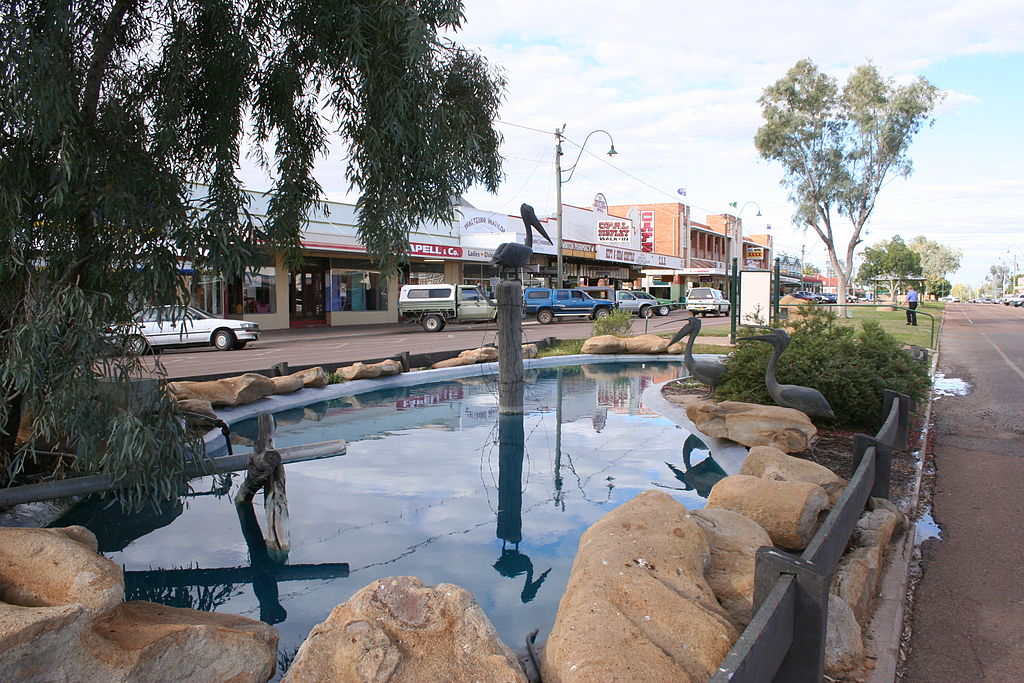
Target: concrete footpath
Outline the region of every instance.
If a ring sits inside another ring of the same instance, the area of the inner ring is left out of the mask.
[[[994,305],[949,304],[942,333],[941,348],[939,386],[954,390],[936,398],[932,412],[932,436],[935,471],[932,515],[941,529],[941,540],[923,543],[923,574],[907,624],[911,633],[904,680],[923,683],[951,681],[1024,681],[1024,581],[1021,576],[1024,553],[1024,439],[1024,310]],[[949,377],[967,381],[969,388],[960,396]]]

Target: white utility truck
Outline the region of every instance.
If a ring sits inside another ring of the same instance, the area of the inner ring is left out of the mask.
[[[426,332],[438,332],[444,329],[447,323],[478,322],[495,321],[498,306],[476,285],[427,284],[427,285],[405,285],[401,287],[398,306],[399,315],[404,321],[419,323]]]

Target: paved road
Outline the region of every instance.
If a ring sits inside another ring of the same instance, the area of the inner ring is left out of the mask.
[[[943,533],[941,542],[926,544],[923,577],[916,596],[913,621],[912,650],[907,669],[909,681],[924,683],[952,681],[1024,681],[1024,579],[1024,431],[1024,310],[997,305],[949,304],[942,333],[939,372],[968,381],[972,387],[969,395],[939,397],[933,408],[934,450],[937,473],[932,512]]]
[[[395,356],[404,351],[412,353],[466,349],[496,342],[496,324],[452,324],[439,333],[426,333],[417,325],[407,324],[266,331],[260,340],[239,351],[219,352],[211,348],[167,350],[159,356],[170,378],[266,369],[279,362],[286,362],[293,366],[347,362]],[[565,339],[588,336],[592,329],[592,321],[578,319],[543,326],[533,320],[524,321],[524,342],[538,341],[550,336]],[[688,315],[682,311],[674,311],[667,316],[633,320],[633,333],[643,333],[646,325],[651,333],[676,332]],[[704,326],[729,325],[728,316],[704,318]]]

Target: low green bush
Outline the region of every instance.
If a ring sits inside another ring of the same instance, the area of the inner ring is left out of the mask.
[[[615,310],[606,317],[602,319],[595,320],[593,324],[593,332],[595,336],[609,335],[622,336],[629,336],[631,330],[633,318],[632,314],[628,311],[624,310]]]
[[[583,344],[585,339],[569,339],[567,340],[561,340],[554,345],[539,351],[538,356],[540,358],[553,356],[570,355],[575,355],[580,353]]]
[[[822,309],[789,324],[790,344],[777,363],[776,376],[780,383],[813,387],[821,392],[829,402],[836,416],[833,426],[861,429],[873,433],[882,425],[883,391],[889,389],[908,395],[917,400],[924,399],[929,389],[930,381],[925,364],[913,360],[897,339],[883,330],[877,322],[865,321],[860,329],[834,324],[835,313]],[[765,367],[773,349],[767,343],[738,341],[731,358],[726,361],[728,368],[723,384],[716,390],[716,399],[773,404],[765,386]],[[744,331],[746,337],[757,333]]]

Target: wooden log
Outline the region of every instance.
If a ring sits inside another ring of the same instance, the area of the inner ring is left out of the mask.
[[[265,451],[253,451],[250,455],[250,461],[246,477],[235,498],[236,505],[251,503],[256,492],[260,490],[281,462],[280,454],[275,450],[267,450]]]
[[[283,465],[279,464],[272,472],[264,487],[264,505],[267,523],[266,544],[270,561],[275,564],[282,564],[286,562],[290,546],[290,538],[288,530],[288,507],[285,482],[285,471]]]
[[[519,281],[505,281],[496,286],[499,360],[499,378],[498,382],[499,414],[522,414],[525,382],[522,355],[522,289]]]

